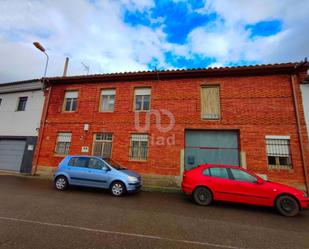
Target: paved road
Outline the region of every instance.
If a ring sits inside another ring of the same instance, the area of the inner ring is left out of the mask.
[[[218,203],[209,207],[201,207],[196,205],[189,199],[180,194],[142,192],[121,198],[111,197],[106,191],[89,189],[74,188],[64,192],[54,190],[51,181],[10,176],[0,176],[0,248],[46,248],[135,248],[190,248],[255,249],[259,248],[288,249],[309,248],[309,211],[305,212],[295,218],[287,218],[279,216],[272,209],[230,204]]]

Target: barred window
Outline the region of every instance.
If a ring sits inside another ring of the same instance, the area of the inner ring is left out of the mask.
[[[146,111],[150,110],[150,106],[151,90],[150,88],[136,88],[135,91],[135,111]]]
[[[115,99],[115,89],[103,89],[101,93],[101,104],[100,111],[103,112],[112,112],[114,111]]]
[[[65,155],[69,154],[70,147],[71,141],[72,133],[61,133],[63,132],[59,133],[58,134],[56,145],[55,153],[58,155]]]
[[[144,161],[142,160],[147,160],[148,156],[148,145],[149,143],[147,134],[133,134],[131,137],[130,157],[131,160],[139,160]]]
[[[64,107],[64,111],[69,112],[73,112],[77,110],[77,103],[78,95],[78,91],[66,91],[65,94]]]
[[[290,137],[288,136],[266,136],[266,145],[268,161],[268,164],[270,168],[277,167],[291,168],[292,166],[290,148]]]
[[[96,156],[108,159],[109,158],[111,158],[112,146],[112,140],[113,136],[112,133],[96,133],[94,136],[94,138],[93,155]]]

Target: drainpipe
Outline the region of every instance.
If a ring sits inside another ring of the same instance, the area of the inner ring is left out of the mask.
[[[43,138],[43,134],[45,126],[47,114],[48,109],[50,100],[50,97],[52,89],[52,85],[50,85],[47,98],[44,104],[44,107],[41,120],[39,132],[39,140],[36,147],[36,154],[35,158],[33,162],[33,166],[32,175],[35,175],[37,170],[39,154],[40,154],[40,151]],[[46,89],[45,83],[46,83],[45,79],[43,79],[43,89]]]
[[[298,81],[297,75],[296,74],[292,74],[291,77],[291,83],[293,94],[294,106],[296,114],[297,124],[297,128],[300,145],[302,162],[303,162],[303,171],[304,171],[306,190],[308,194],[309,192],[309,182],[307,168],[306,160],[304,150],[302,135],[301,128],[299,113],[298,108],[298,104],[295,86],[295,82]]]

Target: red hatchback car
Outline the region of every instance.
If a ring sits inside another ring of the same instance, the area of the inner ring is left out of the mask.
[[[296,216],[302,208],[309,208],[309,199],[306,193],[292,187],[274,182],[266,181],[253,173],[236,166],[220,165],[206,164],[184,172],[182,184],[182,191],[187,194],[191,195],[197,204],[202,205],[209,205],[213,200],[233,202],[242,203],[265,206],[274,207],[284,216]]]

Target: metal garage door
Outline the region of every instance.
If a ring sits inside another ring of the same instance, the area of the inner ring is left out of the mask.
[[[186,141],[185,152],[185,168],[188,169],[195,167],[201,164],[209,163],[220,164],[239,165],[239,156],[238,135],[238,131],[205,131],[187,130],[185,136]]]
[[[26,143],[25,141],[17,140],[0,140],[0,170],[18,171],[19,172],[20,170],[23,157]]]

